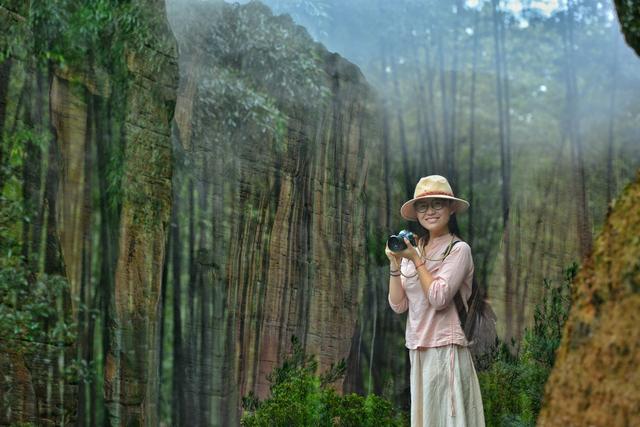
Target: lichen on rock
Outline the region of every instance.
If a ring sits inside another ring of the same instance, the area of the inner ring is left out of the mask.
[[[538,422],[540,426],[625,426],[638,424],[640,414],[640,308],[640,208],[640,171],[635,182],[628,185],[613,205],[603,230],[597,239],[592,253],[582,267],[574,283],[572,309],[564,330],[562,342],[558,351],[555,365],[546,387],[543,407]]]

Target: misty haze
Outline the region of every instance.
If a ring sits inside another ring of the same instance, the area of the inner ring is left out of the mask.
[[[631,426],[639,422],[640,265],[640,6],[632,0],[273,0],[230,2],[219,0],[66,0],[44,1],[2,0],[0,7],[0,425],[291,426],[431,426],[428,411],[447,413],[442,425],[532,426],[563,425]],[[433,355],[446,345],[417,336],[437,336],[437,318],[456,319],[440,366],[443,386],[417,384],[434,375],[425,361],[423,378],[415,374],[416,354]],[[444,266],[464,258],[467,270],[454,289]],[[404,229],[417,240],[394,251],[387,242]],[[443,306],[436,305],[438,286],[443,289]],[[411,282],[422,296],[411,299]]]

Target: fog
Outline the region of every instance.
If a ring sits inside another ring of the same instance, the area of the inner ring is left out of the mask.
[[[543,258],[531,281],[541,283],[542,277],[562,277],[561,269],[584,254],[586,242],[579,234],[597,234],[611,199],[631,180],[640,160],[638,141],[640,134],[640,63],[621,35],[616,15],[610,3],[595,1],[466,1],[338,1],[264,1],[276,15],[288,14],[315,40],[358,66],[377,94],[387,132],[389,180],[397,207],[420,177],[438,172],[453,179],[455,189],[464,196],[475,196],[475,229],[465,231],[477,247],[481,276],[494,287],[493,298],[504,299],[504,255],[500,255],[502,218],[508,209],[511,220],[520,219],[521,246],[531,248],[541,232],[532,225],[543,220],[548,236],[557,236],[560,231],[571,230],[573,237],[562,239],[560,252],[538,244],[539,253],[508,261],[516,266],[531,256]],[[170,0],[169,13],[178,15],[185,1]],[[391,208],[390,219],[395,228],[402,224],[395,206]],[[534,285],[525,299],[535,301],[539,296],[539,285]],[[502,200],[501,188],[509,186],[509,201]],[[462,218],[464,230],[472,219]],[[311,97],[290,102],[310,101]]]
[[[611,259],[587,261],[604,229],[611,236],[629,237],[605,223],[624,190],[636,179],[640,165],[640,59],[625,42],[613,3],[593,0],[276,0],[232,2],[217,0],[117,1],[61,0],[53,2],[9,1],[0,6],[0,22],[10,30],[0,34],[0,376],[0,423],[211,426],[257,425],[407,425],[410,363],[405,346],[406,316],[390,309],[389,290],[394,262],[385,255],[386,240],[404,228],[427,238],[427,230],[399,214],[422,176],[445,175],[456,197],[469,201],[470,210],[453,215],[448,229],[471,247],[474,296],[466,304],[481,315],[484,340],[473,341],[470,352],[479,375],[487,425],[535,425],[574,295],[573,279],[581,267]],[[602,294],[589,294],[592,321],[603,299],[618,297],[608,281]],[[614,348],[613,363],[634,354],[629,343]],[[621,260],[632,266],[614,272],[638,271],[631,256]],[[629,402],[608,391],[593,396]],[[580,323],[577,328],[586,341],[592,329]],[[637,292],[624,281],[616,292]]]

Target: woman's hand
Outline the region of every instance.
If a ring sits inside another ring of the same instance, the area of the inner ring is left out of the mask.
[[[391,267],[394,271],[395,270],[399,269],[401,264],[402,256],[394,252],[389,249],[388,244],[385,248],[385,253],[390,262]]]
[[[419,261],[420,259],[420,255],[416,248],[415,248],[407,238],[404,238],[404,241],[407,247],[403,250],[399,252],[397,252],[397,255],[408,259],[414,262],[415,263]]]

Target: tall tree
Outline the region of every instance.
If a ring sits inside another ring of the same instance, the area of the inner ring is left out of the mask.
[[[470,206],[475,206],[474,197],[475,165],[476,160],[475,153],[475,141],[476,125],[475,121],[476,107],[476,93],[477,71],[480,35],[479,32],[479,18],[480,12],[476,9],[474,16],[472,58],[472,63],[470,97],[470,108],[469,131],[468,141],[469,145],[468,176],[468,195]],[[468,213],[469,220],[468,225],[468,229],[469,243],[473,246],[475,236],[474,225],[474,211],[472,208]]]
[[[179,193],[175,192],[174,203],[171,226],[170,242],[172,282],[173,286],[172,293],[173,344],[172,387],[171,414],[172,425],[177,426],[181,426],[185,425],[186,420],[184,411],[186,407],[185,402],[186,393],[185,392],[185,370],[183,354],[183,336],[181,302],[181,274],[180,231],[178,218],[180,202]]]
[[[577,233],[579,254],[582,260],[590,253],[592,244],[592,235],[586,185],[586,173],[584,161],[583,144],[579,121],[580,113],[578,86],[575,65],[576,60],[574,55],[575,45],[574,35],[575,5],[573,1],[569,1],[567,10],[562,13],[562,24],[563,58],[563,67],[565,82],[565,112],[564,116],[565,126],[565,132],[570,142],[571,149],[572,181],[572,192],[575,203]]]
[[[393,86],[396,117],[398,128],[399,143],[401,151],[401,156],[405,190],[405,194],[408,196],[413,193],[414,181],[413,167],[409,157],[409,150],[405,128],[405,117],[403,103],[403,98],[399,82],[398,60],[391,54],[389,58]]]
[[[612,201],[615,185],[615,178],[613,174],[614,142],[615,115],[616,113],[616,95],[618,83],[619,54],[618,31],[614,24],[611,28],[612,38],[612,57],[609,73],[610,88],[609,111],[609,119],[607,145],[606,166],[606,200],[607,206]]]
[[[422,64],[420,60],[419,48],[414,38],[412,38],[413,60],[414,58],[413,66],[415,70],[415,79],[414,84],[417,90],[415,98],[416,102],[416,106],[417,126],[416,131],[419,144],[420,159],[418,165],[418,171],[422,172],[436,169],[436,163],[432,128],[434,125],[430,120],[426,103],[427,96],[424,81],[425,79],[423,75]],[[427,69],[425,73],[429,74],[431,70]]]
[[[383,159],[383,174],[385,201],[385,224],[391,224],[391,204],[392,188],[390,172],[391,174],[391,143],[389,111],[390,107],[387,99],[384,97],[381,108],[382,122],[382,137]],[[386,81],[387,64],[385,55],[383,54],[381,64],[380,73],[382,81]]]
[[[7,105],[9,101],[9,86],[12,64],[12,59],[9,58],[0,63],[0,138],[3,138],[5,126],[7,109]],[[0,144],[0,190],[2,189],[4,181],[3,176],[4,164],[7,153],[5,150],[5,143]]]
[[[499,8],[498,0],[492,0],[493,35],[495,58],[496,90],[498,109],[500,151],[501,193],[503,238],[504,292],[505,322],[506,328],[505,337],[507,341],[513,336],[513,280],[511,258],[511,245],[509,215],[511,195],[510,134],[508,87],[507,63],[505,41],[504,17]]]

